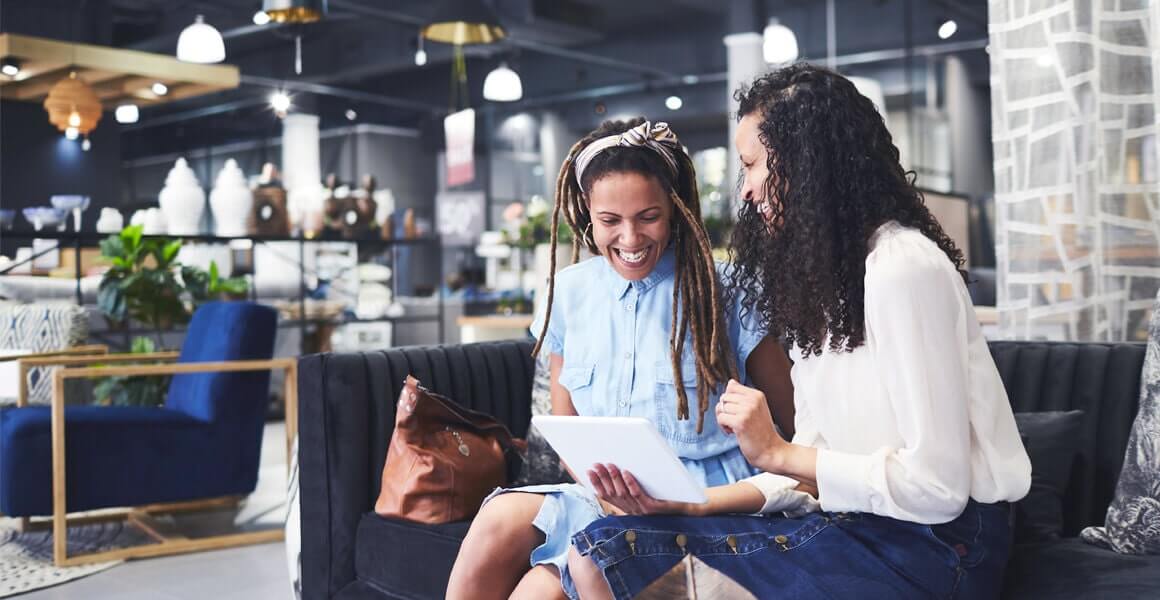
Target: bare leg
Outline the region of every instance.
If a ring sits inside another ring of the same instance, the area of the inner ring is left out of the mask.
[[[544,535],[532,523],[544,500],[543,495],[514,492],[500,495],[490,500],[474,519],[461,547],[450,576],[446,599],[507,599],[529,568],[529,560],[532,550],[544,542]]]
[[[543,565],[538,565],[525,574],[510,597],[511,600],[568,600],[562,589],[560,576],[555,566]]]
[[[582,555],[574,548],[570,548],[568,558],[568,571],[576,587],[577,592],[582,600],[613,600],[612,592],[603,574],[597,565],[588,558]]]

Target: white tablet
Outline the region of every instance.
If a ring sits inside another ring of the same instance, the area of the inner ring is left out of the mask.
[[[707,503],[704,487],[696,481],[648,419],[634,417],[534,416],[532,422],[552,447],[568,465],[586,487],[593,489],[586,473],[596,464],[612,464],[634,476],[648,494],[659,500],[696,503]]]

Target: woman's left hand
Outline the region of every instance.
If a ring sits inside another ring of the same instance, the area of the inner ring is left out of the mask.
[[[620,470],[614,465],[596,464],[588,473],[589,478],[600,501],[630,515],[669,514],[678,514],[695,515],[697,505],[686,503],[657,500],[648,495],[630,472]],[[606,508],[606,512],[613,513]]]
[[[776,431],[765,395],[759,390],[745,386],[734,380],[730,380],[726,389],[719,399],[716,408],[717,423],[728,432],[736,434],[740,448],[748,461],[753,465],[767,472],[778,472],[779,459],[791,446]]]

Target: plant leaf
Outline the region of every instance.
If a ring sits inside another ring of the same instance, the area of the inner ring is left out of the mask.
[[[155,344],[151,337],[144,336],[138,336],[132,339],[130,352],[136,354],[151,353],[155,351]]]
[[[127,251],[132,253],[140,247],[143,233],[143,225],[129,225],[122,230],[120,237]]]
[[[102,256],[117,259],[122,258],[125,253],[124,243],[122,239],[119,235],[111,235],[100,241],[100,251]]]
[[[99,308],[112,319],[116,321],[121,322],[125,320],[126,312],[126,301],[121,286],[114,280],[108,279],[104,279],[99,287],[97,300]]]
[[[174,260],[182,247],[182,240],[176,239],[165,245],[162,252],[161,260],[159,260],[159,268],[165,268]]]

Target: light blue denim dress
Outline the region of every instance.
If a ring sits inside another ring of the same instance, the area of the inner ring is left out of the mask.
[[[725,434],[716,423],[714,408],[719,394],[713,393],[701,435],[697,433],[696,371],[690,333],[682,359],[682,377],[690,405],[690,420],[677,420],[677,396],[670,356],[670,341],[675,257],[670,246],[648,277],[638,281],[624,280],[600,255],[558,272],[552,314],[542,351],[563,356],[559,383],[568,389],[579,416],[629,416],[650,418],[692,475],[706,486],[725,485],[758,473],[742,455],[735,437]],[[595,496],[585,487],[577,484],[530,486],[498,490],[488,497],[512,491],[545,494],[545,500],[533,524],[545,534],[545,543],[534,550],[530,558],[531,565],[552,564],[559,569],[566,594],[576,597],[565,568],[571,536],[604,515]],[[726,307],[726,324],[742,382],[748,383],[744,362],[763,336],[753,318],[742,319],[739,305]],[[539,335],[544,321],[540,313],[531,328],[532,335]],[[726,266],[718,264],[719,274]]]

